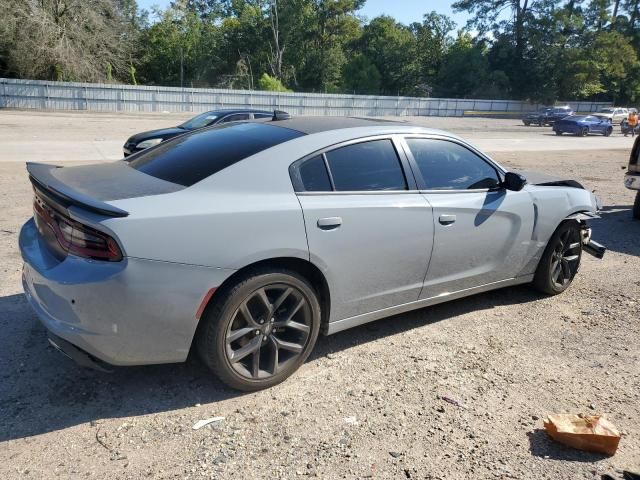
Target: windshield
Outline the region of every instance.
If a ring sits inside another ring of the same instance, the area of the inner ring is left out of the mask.
[[[178,127],[187,130],[193,130],[207,126],[213,123],[219,116],[212,112],[206,112],[195,117],[180,125]]]
[[[612,113],[615,111],[611,108],[602,108],[600,111],[600,113]]]

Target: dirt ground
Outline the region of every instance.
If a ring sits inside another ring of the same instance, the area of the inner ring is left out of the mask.
[[[506,165],[578,177],[601,198],[605,206],[601,219],[593,222],[594,238],[610,248],[603,261],[586,256],[574,285],[561,296],[545,297],[526,286],[504,289],[393,317],[320,339],[314,353],[298,373],[278,387],[248,395],[226,389],[195,359],[185,364],[119,369],[110,375],[81,369],[47,345],[45,331],[27,305],[20,283],[21,261],[16,241],[20,226],[31,214],[31,193],[22,160],[6,153],[0,144],[0,336],[0,478],[201,479],[305,478],[520,479],[599,479],[602,473],[626,469],[640,471],[640,222],[631,220],[632,193],[621,185],[629,149],[590,149],[574,150],[496,151],[493,156]],[[552,443],[541,428],[545,414],[564,412],[604,413],[624,434],[617,454],[610,458],[574,450]],[[29,128],[39,122],[28,121],[9,132],[0,125],[0,138],[15,138],[27,145],[29,136],[43,133]],[[478,121],[473,127],[496,139],[506,138],[498,121]],[[222,422],[193,431],[194,422],[214,416],[226,417]],[[94,131],[108,131],[117,119],[112,117]],[[130,124],[117,127],[123,135],[138,119],[124,119]],[[460,401],[462,408],[441,400],[442,395]],[[538,141],[544,145],[545,133],[540,129]],[[0,124],[8,123],[0,111]]]

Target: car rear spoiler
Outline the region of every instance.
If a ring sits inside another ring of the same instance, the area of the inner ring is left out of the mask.
[[[61,167],[53,165],[43,164],[39,163],[27,162],[26,167],[31,183],[40,191],[65,207],[72,206],[78,206],[88,211],[111,217],[125,217],[130,214],[123,210],[101,201],[94,199],[71,188],[56,178],[52,173],[56,169]]]

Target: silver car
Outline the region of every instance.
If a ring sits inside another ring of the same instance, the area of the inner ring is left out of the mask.
[[[308,357],[320,333],[331,334],[388,316],[511,285],[530,283],[548,295],[564,292],[577,273],[583,250],[601,257],[605,249],[593,242],[586,221],[598,213],[596,197],[572,180],[511,172],[456,136],[403,123],[351,118],[303,118],[231,124],[178,137],[139,153],[126,162],[59,168],[41,164],[27,165],[34,190],[34,216],[22,227],[19,243],[24,260],[23,283],[28,300],[50,334],[51,343],[82,365],[97,367],[183,362],[193,348],[222,381],[237,389],[256,390],[277,384],[292,374]]]

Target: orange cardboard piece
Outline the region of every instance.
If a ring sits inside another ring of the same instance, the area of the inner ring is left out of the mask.
[[[598,415],[591,416],[582,414],[578,415],[572,414],[554,414],[547,417],[544,421],[544,426],[549,436],[554,440],[571,447],[582,450],[601,453],[611,456],[615,454],[620,440],[620,434],[614,425],[602,417]]]

